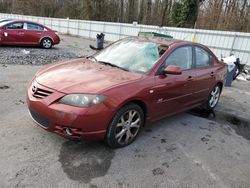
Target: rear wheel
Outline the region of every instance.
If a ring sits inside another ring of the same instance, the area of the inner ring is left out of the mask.
[[[216,85],[210,93],[208,100],[206,105],[207,109],[212,110],[215,108],[219,100],[221,92],[221,88],[220,85]]]
[[[240,73],[240,67],[236,65],[236,68],[235,73],[233,79],[234,80],[236,80],[237,77]]]
[[[42,47],[46,49],[50,49],[52,47],[53,43],[51,39],[49,38],[44,38],[43,40],[42,38],[41,45]]]
[[[108,128],[107,133],[105,139],[106,144],[113,148],[117,148],[126,146],[132,143],[136,138],[144,122],[144,115],[143,111],[140,106],[137,105],[133,103],[130,103],[120,109],[115,115]]]

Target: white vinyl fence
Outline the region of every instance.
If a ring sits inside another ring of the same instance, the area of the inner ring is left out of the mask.
[[[34,21],[45,25],[63,34],[67,34],[84,37],[95,38],[97,33],[101,32],[105,33],[105,39],[110,41],[114,41],[127,36],[135,36],[141,31],[160,32],[164,31],[173,36],[174,38],[179,39],[191,41],[194,37],[196,40],[196,42],[203,44],[207,46],[216,54],[219,59],[223,56],[228,56],[232,53],[241,59],[242,63],[250,65],[250,33],[233,32],[219,31],[215,31],[195,29],[178,28],[168,27],[159,28],[158,26],[153,26],[134,24],[115,23],[109,22],[104,22],[90,21],[80,20],[64,19],[54,18],[40,17],[20,15],[10,14],[4,14],[0,13],[0,18],[7,18],[27,20]]]

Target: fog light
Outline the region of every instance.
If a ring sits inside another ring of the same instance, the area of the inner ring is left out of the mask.
[[[67,134],[67,135],[72,136],[73,135],[73,131],[69,128],[66,128],[65,131]]]

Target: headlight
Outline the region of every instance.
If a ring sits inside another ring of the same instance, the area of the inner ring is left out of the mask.
[[[66,104],[71,106],[82,107],[89,107],[97,104],[102,102],[107,98],[104,96],[100,95],[82,94],[71,94],[64,96],[59,102],[63,104]]]

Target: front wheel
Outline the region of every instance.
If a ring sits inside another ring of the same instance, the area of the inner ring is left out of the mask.
[[[41,46],[46,49],[50,49],[51,48],[53,44],[52,40],[48,38],[44,38],[41,42]]]
[[[219,100],[221,92],[221,87],[218,85],[216,85],[210,93],[209,96],[207,103],[207,109],[212,110],[215,108]]]
[[[140,106],[137,105],[133,103],[130,103],[123,107],[116,113],[109,126],[107,132],[105,139],[105,143],[109,145],[112,148],[118,148],[126,146],[132,143],[136,138],[144,122],[144,115],[143,111]]]

